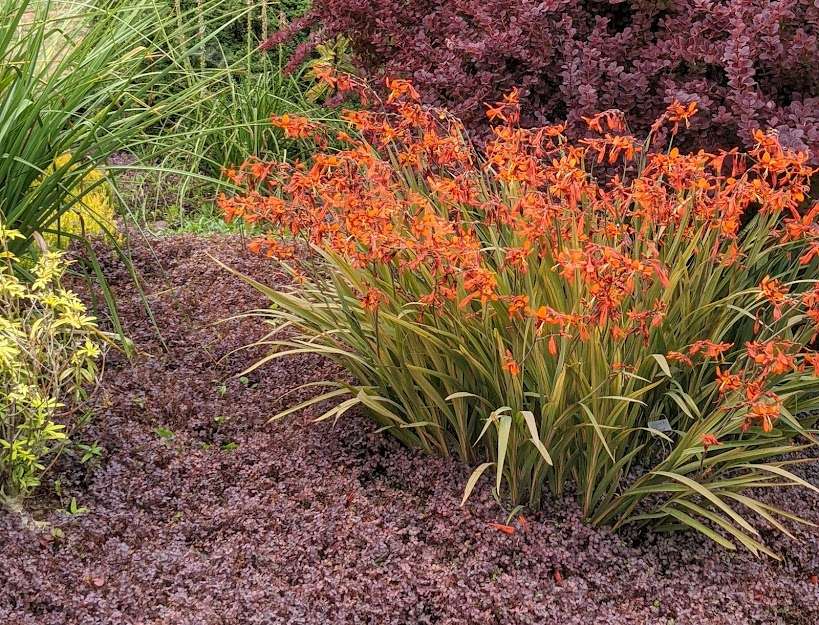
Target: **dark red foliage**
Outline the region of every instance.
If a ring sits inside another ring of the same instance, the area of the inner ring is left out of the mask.
[[[458,505],[468,470],[453,461],[409,451],[356,415],[345,416],[336,426],[295,416],[269,425],[266,417],[311,392],[283,394],[301,383],[340,375],[314,356],[272,363],[241,381],[230,376],[258,358],[259,351],[229,352],[264,335],[264,325],[246,319],[213,325],[231,314],[263,306],[264,298],[215,265],[206,251],[263,281],[279,279],[269,262],[246,256],[238,239],[176,237],[155,241],[153,250],[139,244],[133,252],[168,351],[164,350],[125,269],[112,254],[105,261],[128,330],[141,352],[133,362],[112,356],[91,438],[98,438],[107,451],[99,468],[62,467],[64,497],[76,496],[89,513],[71,518],[34,499],[27,513],[63,530],[60,538],[23,521],[28,517],[0,510],[0,623],[8,625],[415,625],[816,625],[819,621],[819,533],[814,527],[792,527],[801,543],[766,531],[763,540],[783,555],[783,562],[755,559],[748,552],[728,553],[695,534],[666,535],[636,531],[620,535],[587,526],[571,499],[549,503],[540,514],[516,518],[509,524],[484,483],[463,509]],[[819,497],[792,490],[768,493],[766,500],[819,523]],[[808,480],[819,484],[819,464],[795,467]],[[155,434],[159,425],[175,433],[171,440]],[[499,532],[491,523],[516,530]]]
[[[753,127],[778,128],[783,145],[811,151],[819,159],[819,4],[816,0],[412,0],[314,0],[313,16],[328,35],[345,34],[351,39],[361,65],[374,80],[385,76],[409,78],[430,103],[449,108],[475,130],[485,128],[484,103],[496,101],[513,87],[522,88],[525,124],[567,121],[575,131],[582,127],[581,117],[611,108],[625,111],[634,132],[644,132],[670,102],[697,100],[701,112],[692,132],[698,132],[697,147],[749,145]]]

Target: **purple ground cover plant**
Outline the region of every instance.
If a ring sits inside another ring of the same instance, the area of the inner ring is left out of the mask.
[[[571,497],[551,502],[546,512],[527,516],[527,530],[508,535],[490,527],[491,522],[504,523],[506,514],[483,488],[463,508],[458,505],[467,471],[460,463],[409,451],[355,414],[333,423],[314,424],[310,415],[269,424],[266,419],[300,395],[289,390],[332,373],[327,362],[309,354],[296,362],[276,362],[244,381],[231,376],[259,358],[263,350],[232,351],[264,336],[266,325],[245,320],[216,324],[230,315],[265,305],[265,299],[218,268],[207,253],[269,284],[283,279],[268,261],[247,255],[239,238],[179,236],[136,245],[132,254],[168,350],[163,349],[128,271],[113,252],[100,251],[126,327],[140,353],[133,362],[112,353],[92,433],[106,449],[101,463],[91,473],[69,463],[61,468],[64,496],[75,496],[88,513],[69,517],[41,496],[23,516],[0,510],[0,622],[18,625],[270,625],[290,624],[591,625],[813,625],[819,621],[819,531],[812,527],[793,526],[798,542],[771,532],[765,537],[784,560],[756,559],[748,553],[729,554],[696,534],[620,533],[588,527]],[[797,499],[782,491],[762,495],[770,502],[819,523],[819,499]],[[803,478],[819,485],[819,464],[798,468]],[[31,517],[48,522],[41,530],[23,521]],[[160,426],[174,436],[157,436]]]

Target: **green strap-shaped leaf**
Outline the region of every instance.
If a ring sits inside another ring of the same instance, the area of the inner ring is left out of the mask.
[[[499,418],[498,431],[498,461],[496,477],[496,489],[499,494],[505,459],[507,452],[508,444],[512,421],[511,415],[504,415]]]
[[[531,411],[521,411],[530,433],[531,441],[535,446],[547,464],[551,466],[554,464],[547,450],[540,439],[534,415]]]
[[[667,513],[689,527],[698,531],[719,544],[723,547],[730,550],[736,550],[735,545],[722,536],[693,517],[675,508],[668,508]]]
[[[705,486],[685,476],[674,473],[662,471],[654,471],[655,474],[672,479],[681,483],[710,501],[733,519],[739,525],[748,532],[758,536],[758,531],[745,520],[742,516],[737,513],[718,496],[712,492]]]
[[[670,378],[672,376],[670,368],[667,360],[664,355],[660,354],[652,354],[652,356],[656,361],[665,375]]]
[[[591,411],[583,402],[579,402],[579,405],[583,408],[589,419],[596,433],[607,453],[612,461],[616,461],[612,453],[603,434],[601,427]]]
[[[491,462],[485,462],[478,466],[471,474],[466,484],[461,504],[462,507],[466,502],[474,489],[477,482],[484,472],[490,467],[495,464]]]

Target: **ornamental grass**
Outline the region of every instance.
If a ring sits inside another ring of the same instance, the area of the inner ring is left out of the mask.
[[[693,528],[725,547],[775,555],[762,543],[760,527],[773,527],[786,534],[794,516],[758,500],[759,489],[798,486],[818,490],[791,472],[792,452],[812,446],[819,398],[819,354],[813,347],[819,325],[818,208],[805,197],[811,170],[807,155],[782,148],[775,135],[757,131],[749,152],[648,152],[654,134],[675,135],[696,112],[696,105],[671,104],[643,142],[631,136],[619,111],[608,111],[586,119],[589,138],[569,142],[562,126],[521,129],[517,91],[488,109],[494,135],[480,152],[473,147],[461,123],[445,111],[423,107],[411,84],[395,79],[382,106],[345,113],[352,132],[330,136],[306,119],[284,116],[272,119],[289,137],[320,137],[319,143],[344,146],[317,152],[307,163],[247,162],[227,174],[243,191],[219,201],[228,221],[237,218],[269,229],[251,248],[279,259],[294,279],[292,287],[272,289],[250,281],[269,297],[270,354],[253,367],[298,353],[318,353],[340,363],[355,381],[327,380],[310,400],[288,407],[278,418],[306,408],[324,408],[317,420],[335,420],[356,407],[405,444],[437,455],[453,455],[475,468],[465,485],[464,502],[485,474],[501,500],[538,509],[548,496],[575,492],[586,518],[593,524],[649,524],[662,530]],[[343,89],[356,88],[350,79],[327,72],[325,79]]]

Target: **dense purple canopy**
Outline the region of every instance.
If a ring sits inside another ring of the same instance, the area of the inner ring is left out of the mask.
[[[312,18],[326,36],[342,34],[350,38],[361,65],[375,81],[386,75],[411,79],[430,104],[446,106],[479,133],[485,129],[484,103],[496,101],[514,87],[522,88],[525,122],[538,125],[566,120],[575,131],[584,128],[580,117],[613,108],[625,111],[635,133],[643,133],[673,99],[698,102],[701,113],[689,136],[697,133],[696,147],[749,145],[753,128],[778,128],[783,145],[812,151],[815,162],[819,162],[819,4],[813,0],[463,0],[314,0]]]

